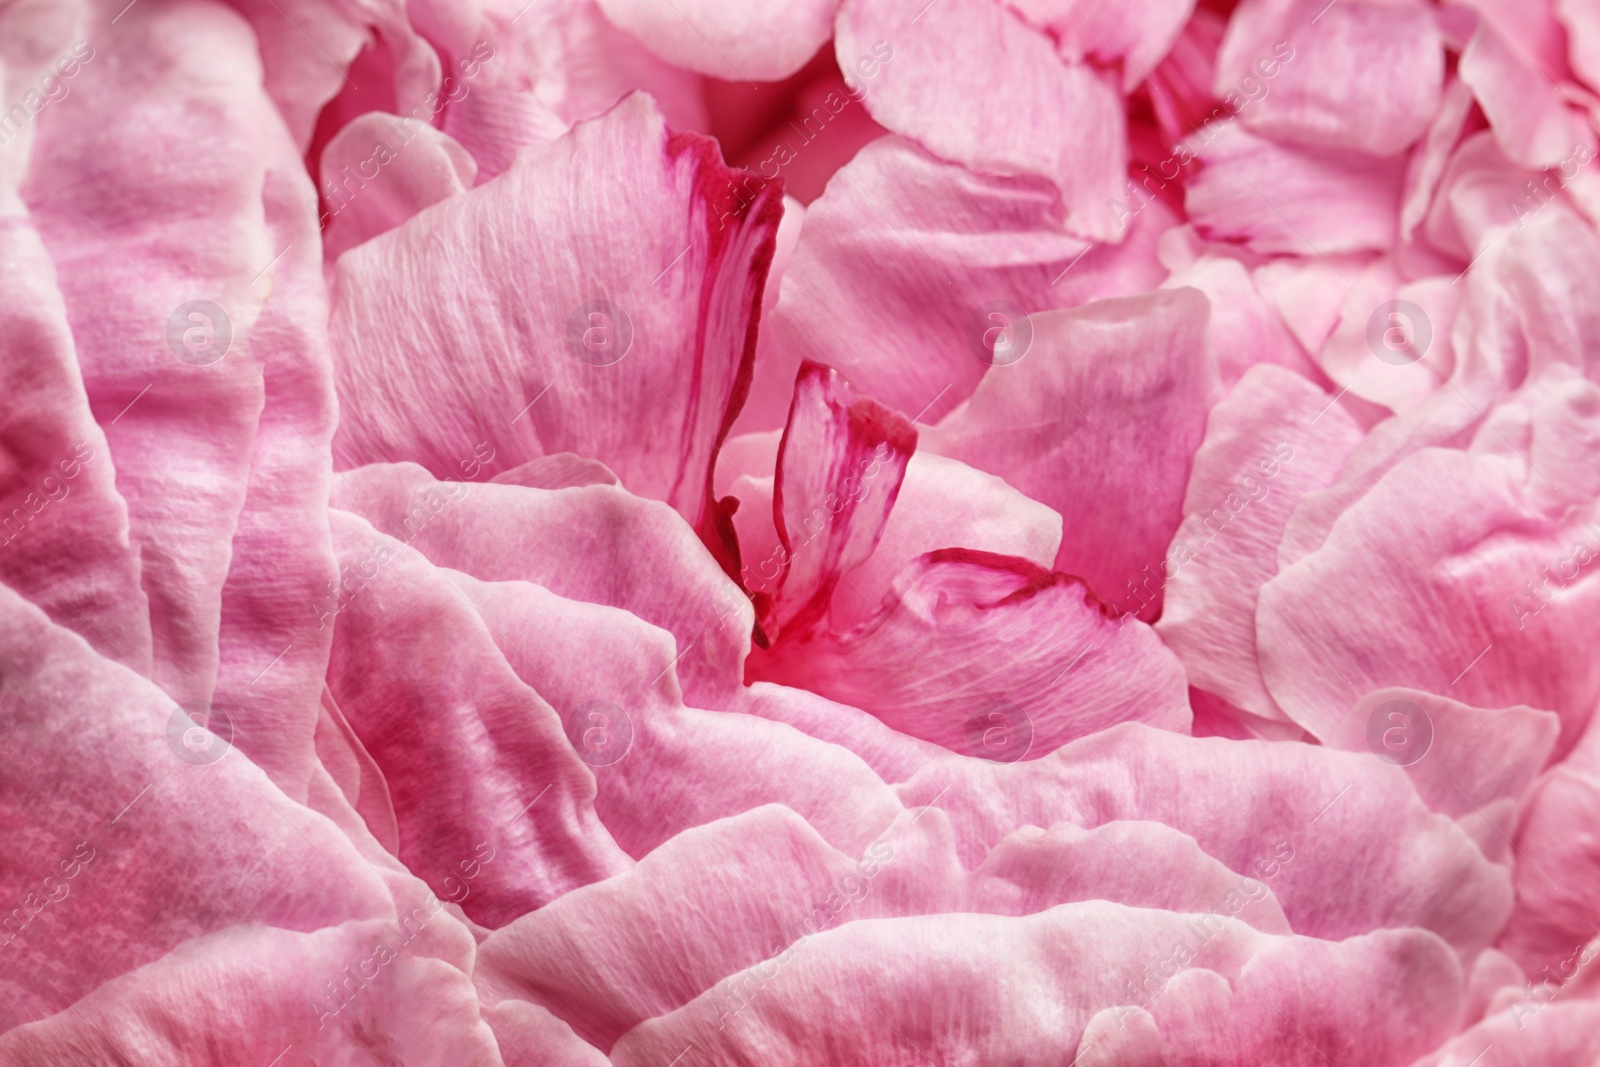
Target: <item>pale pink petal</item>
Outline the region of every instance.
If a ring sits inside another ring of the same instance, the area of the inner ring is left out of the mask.
[[[1189,137],[1182,150],[1199,158],[1202,169],[1186,188],[1185,207],[1200,234],[1210,239],[1240,243],[1257,252],[1313,256],[1388,248],[1394,243],[1405,165],[1404,157],[1382,159],[1356,150],[1285,146],[1247,130],[1240,122],[1215,122]]]
[[[628,854],[638,859],[685,829],[777,802],[797,812],[836,848],[858,850],[874,839],[901,809],[891,792],[863,761],[844,748],[811,738],[784,724],[740,714],[684,707],[677,684],[671,635],[615,608],[566,600],[525,582],[482,582],[458,573],[449,579],[478,613],[517,676],[553,708],[573,750],[593,769],[598,791],[594,804],[602,822]]]
[[[327,503],[332,473],[331,445],[337,416],[331,356],[326,327],[328,305],[310,185],[290,138],[281,129],[273,139],[279,157],[268,171],[263,194],[274,244],[284,252],[267,272],[272,292],[245,340],[262,364],[263,403],[253,445],[246,496],[234,531],[227,579],[222,590],[218,675],[212,701],[234,711],[240,748],[289,795],[303,801],[317,760],[314,739],[331,635],[315,605],[339,574],[328,530]]]
[[[1513,860],[1510,844],[1521,799],[1545,765],[1559,733],[1560,721],[1553,713],[1520,706],[1490,710],[1475,708],[1443,696],[1397,687],[1373,691],[1358,702],[1328,742],[1330,746],[1351,751],[1371,751],[1402,766],[1428,807],[1458,820],[1479,843],[1486,856],[1508,863]]]
[[[1551,0],[1534,0],[1524,3],[1484,2],[1478,16],[1479,26],[1461,55],[1459,70],[1461,80],[1471,87],[1503,151],[1514,162],[1536,169],[1555,165],[1581,144],[1594,148],[1595,138],[1577,111],[1568,107],[1555,80],[1566,75],[1562,28],[1553,18]]]
[[[1361,435],[1360,429],[1328,395],[1304,378],[1276,367],[1258,366],[1247,372],[1236,388],[1210,413],[1205,441],[1197,452],[1184,503],[1185,520],[1168,550],[1152,592],[1165,585],[1165,606],[1156,630],[1184,663],[1189,682],[1254,715],[1275,719],[1285,717],[1268,692],[1257,662],[1256,623],[1260,590],[1278,570],[1278,544],[1295,506],[1305,494],[1330,484]]]
[[[8,856],[28,858],[0,868],[0,887],[10,905],[2,933],[12,965],[2,979],[5,1026],[49,1017],[118,975],[155,961],[186,940],[242,923],[259,923],[308,932],[349,920],[391,918],[397,905],[389,887],[332,822],[285,797],[262,771],[229,747],[226,710],[203,705],[182,707],[128,669],[97,655],[85,642],[7,589],[0,588],[0,700],[7,709],[13,742],[8,775],[0,783],[0,806],[27,818],[9,818],[0,833],[0,845]]]
[[[788,1065],[942,1062],[1053,1064],[1076,1052],[1083,1063],[1094,1063],[1094,1045],[1128,1037],[1117,1021],[1138,1017],[1140,999],[1150,1002],[1177,1047],[1168,1062],[1316,1065],[1328,1062],[1308,1031],[1344,1061],[1402,1066],[1449,1032],[1461,1007],[1461,969],[1438,939],[1417,931],[1374,934],[1335,945],[1258,933],[1240,923],[1224,924],[1209,938],[1194,932],[1195,917],[1094,901],[1063,906],[1031,917],[944,916],[850,923],[727,979],[676,1012],[639,1025],[618,1043],[611,1058],[620,1067],[664,1063],[691,1043],[720,1060]],[[1189,968],[1170,981],[1151,970],[1173,954],[1182,945]],[[1388,1005],[1387,1023],[1373,1024],[1368,997]],[[1328,979],[1326,984],[1304,981],[1306,973]],[[1156,994],[1138,992],[1141,979]]]
[[[1016,0],[1009,5],[1029,23],[1048,33],[1063,58],[1076,62],[1090,61],[1106,68],[1122,64],[1122,90],[1131,91],[1160,63],[1179,36],[1193,12],[1194,0],[1154,0],[1148,4],[1129,5],[1107,0]]]
[[[1284,143],[1315,148],[1343,149],[1386,158],[1400,153],[1424,133],[1437,108],[1444,74],[1444,48],[1434,14],[1424,0],[1346,0],[1330,5],[1324,0],[1246,0],[1233,14],[1216,62],[1215,93],[1252,131]]]
[[[1193,287],[1205,294],[1212,308],[1208,324],[1208,344],[1224,387],[1231,388],[1249,368],[1260,363],[1277,364],[1310,379],[1319,374],[1277,309],[1261,293],[1244,265],[1236,259],[1204,254],[1175,272],[1162,284],[1162,288]]]
[[[601,483],[550,491],[514,485],[436,482],[415,465],[377,466],[350,471],[335,479],[332,506],[362,515],[375,527],[418,550],[436,565],[462,571],[484,581],[529,581],[569,599],[621,608],[673,634],[678,647],[677,673],[689,700],[706,707],[722,707],[739,688],[754,619],[749,600],[725,575],[687,524],[667,507]],[[331,596],[317,608],[331,614],[337,605]]]
[[[117,491],[107,440],[91,414],[54,267],[30,220],[22,213],[0,217],[0,410],[6,461],[0,474],[0,580],[45,610],[56,623],[78,632],[101,654],[147,674],[151,667],[151,633],[138,555],[129,542],[128,507]]]
[[[293,1053],[308,1062],[347,1063],[369,1058],[376,1043],[387,1055],[419,1067],[502,1067],[493,1034],[478,1012],[470,981],[455,962],[435,957],[417,938],[423,927],[455,922],[425,908],[394,921],[343,922],[310,933],[243,924],[184,942],[162,958],[111,981],[48,1019],[12,1029],[0,1037],[0,1056],[19,1067],[97,1067],[102,1064],[265,1064]]]
[[[830,38],[836,0],[759,0],[753,4],[722,0],[680,0],[664,5],[644,0],[599,0],[599,5],[613,22],[646,44],[657,55],[675,65],[727,80],[777,80],[796,72]]]
[[[261,274],[280,250],[263,216],[263,187],[276,153],[260,131],[283,127],[264,91],[256,41],[240,16],[210,4],[184,8],[138,5],[111,24],[117,13],[103,8],[85,32],[100,58],[82,63],[67,95],[38,117],[33,161],[23,193],[56,267],[91,409],[105,430],[118,489],[128,505],[131,541],[139,555],[154,645],[152,678],[179,701],[209,699],[216,678],[221,597],[234,529],[244,502],[256,427],[263,404],[262,358],[248,338],[268,292]]]
[[[876,548],[865,562],[846,574],[832,601],[832,627],[841,633],[877,615],[896,578],[921,554],[945,548],[960,548],[1023,559],[1048,569],[1057,555],[1062,535],[1062,519],[1058,514],[1007,485],[1001,478],[976,470],[957,461],[927,453],[916,453],[910,458],[900,490]]]
[[[1440,105],[1434,115],[1424,138],[1413,155],[1408,168],[1400,225],[1400,237],[1410,239],[1413,232],[1427,215],[1450,158],[1468,125],[1474,103],[1470,88],[1458,78],[1452,77],[1443,90]]]
[[[873,118],[888,129],[913,140],[937,156],[990,175],[1030,175],[1046,179],[1062,191],[1068,229],[1084,237],[1117,241],[1120,230],[1105,204],[1122,190],[1126,157],[1126,123],[1118,79],[1094,65],[1063,60],[1047,32],[1028,25],[1016,11],[990,0],[940,0],[919,12],[909,0],[848,0],[839,7],[835,46],[841,71],[878,59],[878,73],[864,101]],[[983,57],[984,91],[979,94],[944,71],[949,55],[965,50]]]
[[[1272,696],[1289,716],[1321,739],[1331,736],[1353,705],[1374,688],[1405,685],[1488,708],[1522,704],[1559,713],[1567,747],[1600,701],[1600,664],[1580,651],[1600,638],[1600,571],[1581,569],[1577,546],[1600,552],[1600,503],[1572,509],[1566,516],[1546,514],[1523,499],[1524,461],[1429,448],[1405,458],[1335,522],[1320,548],[1287,567],[1263,588],[1256,621],[1262,671]],[[1574,571],[1571,579],[1549,580],[1542,568]]]
[[[632,491],[671,503],[693,524],[714,538],[709,503],[711,459],[747,386],[760,294],[780,210],[775,192],[755,178],[748,193],[706,140],[670,134],[650,101],[637,96],[543,149],[526,152],[507,174],[441,204],[339,258],[332,321],[343,416],[334,449],[340,466],[409,458],[446,479],[499,471],[540,456],[568,450],[604,462]],[[435,254],[440,245],[465,250],[447,258]]]
[[[556,453],[551,455],[537,458],[495,475],[490,481],[499,484],[515,485],[543,489],[559,489],[596,485],[619,486],[619,482],[615,474],[602,463],[584,458],[572,453]]]
[[[421,30],[435,42],[445,62],[445,78],[438,94],[406,114],[439,125],[473,154],[484,178],[509,170],[519,149],[549,143],[575,123],[601,115],[634,90],[649,92],[675,130],[701,130],[707,123],[698,78],[659,59],[640,40],[612,24],[594,0],[492,0],[479,7],[454,0],[411,0],[407,7]]]
[[[1079,309],[1031,316],[1032,346],[1019,363],[992,369],[971,398],[922,438],[922,448],[996,475],[1062,515],[1065,530],[1054,568],[1083,577],[1098,598],[1149,620],[1160,603],[1133,597],[1133,589],[1148,567],[1158,567],[1180,522],[1191,457],[1201,441],[1207,409],[1218,386],[1206,348],[1207,301],[1193,289],[1176,289],[1094,303]]]
[[[1583,0],[1555,0],[1553,7],[1554,16],[1564,27],[1568,44],[1567,61],[1573,72],[1592,88],[1600,89],[1600,8]]]
[[[227,0],[247,19],[258,41],[265,86],[296,143],[302,150],[311,144],[324,107],[337,100],[336,111],[377,109],[408,112],[440,87],[441,65],[437,53],[408,20],[407,4],[399,0],[362,0],[358,4],[323,0]]]
[[[1159,204],[1132,217],[1128,239],[1120,248],[1096,246],[1063,231],[1060,195],[1038,178],[994,178],[937,160],[904,138],[890,137],[872,143],[833,177],[824,195],[810,206],[794,256],[785,270],[780,300],[764,325],[750,401],[738,424],[742,431],[766,430],[784,425],[796,372],[805,358],[833,365],[862,391],[920,421],[936,421],[971,393],[995,358],[983,339],[991,326],[1009,327],[1016,316],[1154,288],[1166,274],[1154,256],[1154,237],[1173,220]],[[1094,205],[1110,221],[1129,219],[1129,207],[1115,213],[1103,199]]]
[[[1568,957],[1598,936],[1593,924],[1600,918],[1600,844],[1592,830],[1600,816],[1600,718],[1596,718],[1566,760],[1551,770],[1537,786],[1524,811],[1522,824],[1515,836],[1517,907],[1497,944],[1540,982],[1552,977],[1563,983],[1575,977]]]
[[[381,112],[368,112],[348,123],[325,146],[320,161],[322,195],[326,204],[324,246],[328,259],[336,259],[343,251],[402,224],[425,207],[471,188],[477,177],[477,163],[451,136],[418,121]]]
[[[948,755],[948,750],[894,730],[873,715],[859,709],[831,701],[807,690],[758,681],[745,688],[731,709],[787,724],[810,736],[845,748],[865,761],[884,782],[893,783],[906,781],[927,763]]]
[[[1023,826],[1049,826],[1064,820],[1088,829],[1116,819],[1159,821],[1194,838],[1205,852],[1239,873],[1267,880],[1296,933],[1335,939],[1377,929],[1419,926],[1436,932],[1468,958],[1495,938],[1512,906],[1510,875],[1488,860],[1453,820],[1428,810],[1405,777],[1369,754],[1355,755],[1306,744],[1191,737],[1130,722],[1073,743],[1040,760],[1010,764],[953,757],[928,767],[895,790],[909,808],[936,802],[951,818],[963,864],[975,867],[1001,839]],[[1375,839],[1369,827],[1380,822],[1388,829]]]
[[[1491,1049],[1495,1067],[1590,1067],[1600,1055],[1600,1001],[1592,1000],[1547,1004],[1542,991],[1528,991],[1507,1011],[1494,1015],[1451,1040],[1430,1055],[1416,1061],[1415,1067],[1474,1067],[1486,1063],[1485,1049]]]
[[[574,888],[616,873],[630,864],[594,814],[595,780],[568,744],[558,713],[516,677],[486,623],[444,570],[353,516],[335,512],[331,518],[341,574],[328,679],[339,710],[385,777],[399,829],[400,859],[442,897],[459,903],[477,923],[498,927]],[[462,864],[475,865],[483,860],[482,847],[493,857],[472,880],[463,877]]]
[[[1355,276],[1343,303],[1339,323],[1314,359],[1341,392],[1400,413],[1415,409],[1452,376],[1455,362],[1450,333],[1467,287],[1451,276],[1441,275],[1405,282],[1396,269],[1400,264],[1386,255]]]
[[[756,653],[749,665],[750,677],[805,687],[837,701],[867,710],[896,730],[970,756],[1007,761],[1040,757],[1077,738],[1131,719],[1186,733],[1190,722],[1186,683],[1181,663],[1142,622],[1113,618],[1080,581],[1023,560],[952,548],[920,556],[898,578],[882,612],[853,631],[779,643],[770,653]]]

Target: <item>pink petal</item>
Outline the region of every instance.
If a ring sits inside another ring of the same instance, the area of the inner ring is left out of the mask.
[[[501,1067],[492,1034],[478,1014],[467,977],[455,962],[437,958],[420,933],[455,922],[421,906],[398,920],[346,922],[309,932],[240,925],[189,940],[158,960],[111,980],[58,1014],[0,1035],[0,1057],[20,1067],[99,1063],[266,1063],[289,1052],[320,1062],[352,1062],[369,1056],[377,1034],[386,1053],[416,1064],[458,1064],[462,1067]]]
[[[1600,583],[1580,570],[1549,604],[1528,590],[1544,578],[1541,568],[1572,562],[1577,544],[1600,551],[1600,534],[1584,526],[1600,518],[1600,508],[1576,508],[1566,517],[1546,515],[1523,500],[1521,462],[1431,448],[1400,461],[1333,525],[1320,549],[1288,566],[1263,588],[1256,620],[1262,671],[1272,695],[1290,717],[1320,738],[1330,737],[1353,704],[1373,688],[1406,685],[1482,707],[1522,704],[1559,713],[1568,744],[1600,700],[1600,668],[1579,651],[1600,636],[1592,631]],[[1373,618],[1385,620],[1381,630],[1370,625]]]
[[[350,920],[389,918],[395,914],[396,897],[335,824],[284,796],[264,773],[229,747],[223,721],[209,705],[182,707],[133,672],[95,654],[81,638],[50,623],[41,612],[9,590],[0,589],[0,667],[14,742],[9,773],[0,784],[0,808],[29,816],[9,819],[1,832],[6,855],[30,857],[0,870],[0,889],[13,904],[4,931],[13,967],[5,973],[2,1027],[51,1016],[115,977],[159,959],[184,941],[246,922],[308,932]]]
[[[570,451],[605,463],[635,492],[667,501],[710,535],[710,461],[746,386],[754,345],[754,319],[779,213],[776,195],[753,178],[753,192],[742,193],[707,141],[670,135],[649,101],[634,97],[544,149],[526,152],[508,173],[444,204],[340,257],[332,321],[343,413],[335,454],[341,467],[388,460],[414,459],[442,478],[501,470],[553,452]],[[447,258],[434,254],[440,244],[472,251]],[[568,262],[573,246],[585,250],[579,270]]]
[[[1329,6],[1325,0],[1248,0],[1235,11],[1217,59],[1215,92],[1252,131],[1286,144],[1353,151],[1381,157],[1396,156],[1424,133],[1438,106],[1444,71],[1444,46],[1432,10],[1420,0],[1345,0]]]
[[[954,757],[928,767],[895,790],[908,807],[937,802],[955,827],[961,862],[973,867],[1004,837],[1023,826],[1048,826],[1065,820],[1088,829],[1116,819],[1159,821],[1194,838],[1203,850],[1235,871],[1267,880],[1296,933],[1335,939],[1377,929],[1419,926],[1439,934],[1467,959],[1494,939],[1512,905],[1510,876],[1488,860],[1453,820],[1428,810],[1407,781],[1368,753],[1359,756],[1304,744],[1195,738],[1130,722],[1073,743],[1040,760],[1009,764]],[[1380,820],[1389,830],[1381,839],[1372,838],[1370,827]]]
[[[1552,16],[1550,0],[1527,3],[1489,3],[1490,14],[1479,13],[1479,27],[1460,56],[1460,78],[1471,87],[1505,155],[1521,165],[1537,169],[1555,165],[1581,144],[1594,148],[1594,135],[1585,128],[1578,113],[1569,109],[1553,79],[1566,75],[1562,29]]]
[[[912,5],[896,0],[846,0],[839,9],[835,45],[840,69],[847,72],[877,60],[878,72],[864,101],[873,118],[888,129],[916,141],[937,156],[986,174],[1040,176],[1061,190],[1068,228],[1083,237],[1118,240],[1119,228],[1105,204],[1122,190],[1126,157],[1126,123],[1117,79],[1088,64],[1062,60],[1048,34],[1025,23],[1019,13],[989,0],[941,0],[924,8],[907,26]],[[984,56],[985,90],[981,95],[943,72],[947,56],[964,49]]]
[[[629,862],[594,815],[594,779],[569,747],[558,715],[511,671],[486,624],[444,571],[434,568],[415,551],[382,535],[357,518],[336,512],[332,518],[342,577],[328,678],[340,710],[385,777],[399,827],[400,859],[439,895],[459,903],[476,922],[496,927],[575,888],[625,869]],[[469,881],[461,864],[478,865],[480,844],[494,857]]]
[[[331,261],[347,249],[398,226],[431,204],[466,191],[476,182],[477,164],[451,136],[415,120],[372,111],[343,126],[323,150],[320,163],[328,220],[324,243],[325,253]]]
[[[605,15],[670,63],[726,80],[777,80],[796,72],[830,37],[836,0],[762,0],[756,3],[735,3],[728,0],[680,0],[665,6],[643,0],[598,0]]]
[[[666,1062],[690,1043],[727,1062],[868,1064],[934,1062],[1054,1063],[1068,1050],[1093,1063],[1093,1047],[1119,1034],[1117,1019],[1136,1015],[1137,982],[1181,944],[1194,962],[1172,982],[1154,977],[1155,1005],[1179,1049],[1192,1049],[1195,1057],[1168,1061],[1315,1065],[1325,1061],[1307,1031],[1349,1061],[1401,1065],[1449,1032],[1461,1002],[1460,969],[1438,940],[1416,931],[1379,934],[1335,945],[1257,933],[1242,924],[1228,924],[1208,940],[1194,933],[1194,917],[1093,901],[1068,905],[1026,919],[977,916],[914,918],[848,924],[730,978],[689,1004],[632,1030],[613,1050],[613,1062],[627,1066]],[[1368,997],[1399,1007],[1386,1026],[1370,1026]],[[1329,984],[1318,988],[1297,979],[1296,972],[1328,976]],[[1260,995],[1227,995],[1242,982]]]
[[[1192,152],[1204,165],[1198,176],[1187,186],[1185,206],[1199,233],[1209,239],[1242,243],[1257,252],[1310,256],[1389,248],[1394,242],[1404,169],[1404,158],[1383,159],[1349,150],[1292,147],[1255,135],[1236,122],[1217,122],[1191,136],[1180,152]]]
[[[436,482],[414,465],[376,466],[349,471],[335,480],[331,505],[357,514],[417,550],[436,565],[461,571],[484,581],[528,581],[565,598],[621,608],[675,636],[680,657],[675,668],[690,701],[721,708],[740,687],[743,661],[748,652],[754,614],[745,595],[729,580],[683,520],[666,507],[603,484],[557,490],[532,489],[516,485]],[[336,603],[327,600],[319,608],[332,612]]]
[[[919,556],[942,548],[959,548],[1022,559],[1047,569],[1055,559],[1062,537],[1062,519],[1057,513],[1008,486],[1003,480],[947,458],[926,453],[912,454],[899,492],[878,543],[868,559],[848,573],[833,597],[831,617],[834,630],[844,632],[877,615],[896,578]]]
[[[994,358],[980,340],[1001,300],[1029,313],[1153,288],[1165,275],[1154,255],[1154,238],[1172,219],[1162,206],[1134,215],[1126,243],[1119,249],[1094,246],[1062,231],[1063,207],[1057,192],[1038,179],[988,177],[933,158],[906,139],[888,136],[866,147],[831,180],[825,194],[810,206],[798,245],[784,275],[781,296],[763,331],[749,408],[738,423],[742,431],[772,429],[784,424],[795,376],[802,361],[812,359],[835,367],[863,392],[921,421],[936,421],[972,392]],[[1110,220],[1117,218],[1103,200],[1094,206]],[[917,233],[939,233],[938,241],[918,240]],[[976,349],[971,336],[975,322],[980,341]]]
[[[1163,0],[1141,5],[1124,5],[1105,0],[1086,0],[1081,4],[1068,0],[1019,0],[1012,6],[1025,20],[1050,36],[1063,58],[1076,62],[1091,61],[1106,68],[1122,63],[1123,91],[1131,91],[1150,73],[1172,47],[1193,12],[1194,0]]]
[[[543,145],[563,134],[572,124],[603,114],[634,90],[650,93],[674,130],[704,130],[707,121],[698,78],[657,59],[640,40],[612,24],[594,0],[549,0],[532,5],[523,0],[495,0],[479,12],[450,0],[411,1],[409,8],[423,30],[437,43],[447,67],[441,95],[412,115],[438,124],[473,154],[485,178],[509,170],[519,148]]]
[[[1329,485],[1362,433],[1331,397],[1305,379],[1276,367],[1258,366],[1248,371],[1233,392],[1210,413],[1205,441],[1197,452],[1184,503],[1185,518],[1163,562],[1165,605],[1157,631],[1184,663],[1189,682],[1254,715],[1275,719],[1285,718],[1268,691],[1257,662],[1256,619],[1261,588],[1278,572],[1278,542],[1295,506],[1306,493]]]
[[[809,688],[831,699],[867,710],[896,730],[971,756],[1006,761],[1044,756],[1065,743],[1123,721],[1138,720],[1166,729],[1188,731],[1190,718],[1181,664],[1143,623],[1114,620],[1077,579],[1044,570],[1024,560],[957,549],[932,552],[918,559],[899,577],[883,613],[844,635],[829,633],[798,643],[780,642],[770,655],[758,655],[750,662],[750,676]]]
[[[110,12],[86,32],[104,56],[81,64],[67,95],[40,117],[25,199],[54,260],[91,409],[106,431],[109,461],[129,510],[129,537],[139,555],[142,585],[149,601],[154,680],[180,701],[209,699],[216,676],[222,587],[229,564],[230,541],[244,501],[262,395],[262,355],[247,340],[267,294],[260,274],[278,252],[262,213],[267,169],[281,159],[263,133],[283,126],[262,88],[256,42],[238,15],[213,5],[183,11],[155,5],[132,8],[112,26]],[[198,155],[216,162],[214,166],[194,167]],[[138,665],[138,649],[124,652]]]
[[[1083,577],[1098,597],[1149,620],[1158,609],[1159,598],[1147,603],[1133,596],[1133,585],[1149,566],[1158,566],[1182,517],[1182,500],[1191,458],[1202,437],[1206,410],[1217,386],[1205,346],[1206,300],[1194,290],[1178,289],[1098,302],[1076,310],[1031,316],[1032,346],[1018,364],[992,369],[969,400],[923,437],[923,448],[1004,478],[1010,485],[1061,514],[1065,530],[1054,568]]]

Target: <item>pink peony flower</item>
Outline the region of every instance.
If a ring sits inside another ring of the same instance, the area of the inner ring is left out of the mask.
[[[1580,2],[948,0],[0,0],[0,703],[11,747],[0,769],[0,1064],[39,1067],[973,1064],[1589,1067],[1600,1051],[1600,20]]]

